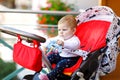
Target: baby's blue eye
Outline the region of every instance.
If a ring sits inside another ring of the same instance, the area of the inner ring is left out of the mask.
[[[68,29],[58,29],[58,31],[66,31]]]
[[[68,29],[63,29],[63,31],[66,31]]]

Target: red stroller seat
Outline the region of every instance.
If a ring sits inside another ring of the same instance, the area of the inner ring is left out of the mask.
[[[78,72],[82,72],[84,75],[85,80],[91,79],[90,78],[90,77],[93,73],[94,72],[89,72],[83,73],[85,72],[84,67],[88,68],[90,69],[95,69],[91,71],[96,71],[96,73],[94,75],[94,79],[91,80],[94,80],[96,75],[97,74],[98,75],[102,75],[103,74],[98,74],[97,73],[97,72],[101,72],[105,74],[109,73],[115,69],[115,65],[118,51],[118,46],[117,42],[120,32],[120,21],[119,19],[109,7],[103,6],[98,6],[87,9],[85,12],[84,12],[80,14],[76,17],[76,19],[78,22],[78,24],[76,34],[80,40],[81,41],[81,45],[80,49],[87,51],[91,54],[95,54],[90,58],[89,56],[85,62],[82,57],[81,57],[75,65],[69,68],[67,68],[64,70],[64,74],[72,75],[72,76],[71,80],[76,80],[80,79],[80,75],[78,79],[77,71]],[[99,56],[99,55],[101,55],[101,59],[98,58]],[[93,56],[96,54],[98,54],[98,56]],[[93,58],[95,61],[91,62]],[[94,57],[96,57],[96,59],[94,59]],[[90,65],[92,66],[89,68]],[[85,76],[90,75],[87,77]],[[98,63],[96,64],[94,64],[94,63]],[[109,57],[112,56],[114,57]],[[93,64],[92,64],[89,63],[93,63]],[[93,66],[95,65],[96,67]],[[83,66],[84,64],[85,66]],[[100,61],[101,60],[101,63]],[[83,63],[84,62],[86,63]]]
[[[106,21],[98,20],[92,20],[84,23],[80,23],[82,24],[78,25],[77,29],[76,34],[80,40],[81,42],[81,47],[80,49],[87,51],[91,52],[90,53],[96,50],[98,50],[106,46],[106,36],[108,29],[110,25],[110,22]],[[73,73],[76,69],[80,67],[80,63],[81,64],[83,60],[82,57],[78,60],[78,61],[73,67],[65,69],[64,72],[66,74],[71,75],[71,73]]]

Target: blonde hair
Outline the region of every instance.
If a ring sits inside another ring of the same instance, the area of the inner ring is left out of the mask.
[[[75,28],[77,27],[77,23],[75,17],[71,15],[67,15],[63,17],[58,21],[58,25],[61,24],[65,24],[63,23],[67,24],[68,27]]]

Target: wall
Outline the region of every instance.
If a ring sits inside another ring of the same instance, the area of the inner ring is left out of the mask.
[[[100,1],[100,5],[103,5],[111,7],[118,16],[120,16],[120,9],[119,4],[120,6],[120,0],[98,0]]]
[[[99,0],[61,0],[67,4],[74,4],[76,6],[74,6],[76,11],[78,11],[80,9],[85,9],[90,7],[95,6],[99,4]],[[44,5],[46,4],[44,4],[45,0],[44,1],[42,0],[32,0],[32,6],[33,10],[37,10],[39,6],[43,6],[42,3],[42,1]]]
[[[86,9],[93,6],[97,6],[99,4],[99,0],[70,0],[72,1],[66,0],[62,0],[65,1],[65,2],[70,4],[74,3],[76,11],[77,10],[82,9]]]

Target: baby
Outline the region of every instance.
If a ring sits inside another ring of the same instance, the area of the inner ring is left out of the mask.
[[[52,53],[47,56],[47,57],[51,64],[55,63],[56,65],[57,66],[53,69],[52,70],[50,73],[46,74],[39,74],[36,79],[38,78],[38,80],[70,80],[70,77],[67,76],[63,74],[63,70],[66,68],[73,66],[78,60],[80,56],[76,54],[73,53],[73,51],[78,50],[80,47],[80,41],[76,35],[74,35],[75,31],[76,31],[77,23],[75,17],[71,15],[67,15],[63,17],[58,21],[58,36],[47,40],[46,43],[46,45],[44,49],[43,50],[46,54],[46,50],[47,51]],[[50,50],[50,45],[54,48],[56,48],[51,50]],[[54,45],[51,45],[52,44]],[[48,51],[49,50],[51,51]]]

